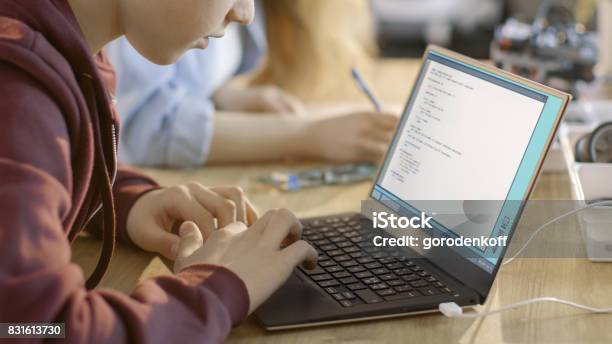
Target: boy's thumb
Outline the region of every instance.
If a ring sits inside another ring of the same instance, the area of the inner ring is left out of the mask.
[[[178,242],[174,244],[172,250],[176,251],[176,255],[177,259],[185,258],[191,255],[198,249],[202,246],[204,241],[201,233],[198,227],[194,222],[186,221],[181,224],[179,231],[180,238]]]

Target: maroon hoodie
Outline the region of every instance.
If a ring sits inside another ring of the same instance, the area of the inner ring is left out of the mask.
[[[77,22],[66,0],[1,0],[0,6],[0,322],[62,322],[66,324],[67,338],[72,342],[98,343],[145,342],[220,342],[226,337],[232,325],[246,317],[249,301],[244,283],[234,274],[225,268],[206,265],[191,267],[176,275],[148,280],[136,287],[131,296],[109,290],[90,290],[98,283],[110,260],[116,236],[129,241],[125,232],[127,213],[137,198],[157,186],[151,179],[116,165],[116,141],[118,126],[107,91]],[[70,245],[85,226],[100,234],[104,242],[100,262],[86,284],[81,268],[71,262]]]

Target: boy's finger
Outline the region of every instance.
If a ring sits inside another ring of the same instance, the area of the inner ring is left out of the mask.
[[[257,220],[259,216],[257,210],[249,200],[249,198],[245,199],[246,203],[246,211],[247,225],[250,225],[254,224]]]
[[[221,196],[215,192],[202,186],[197,185],[190,189],[197,200],[203,207],[207,209],[217,218],[218,226],[220,228],[224,227],[234,222],[236,222],[237,204]]]
[[[289,262],[293,268],[294,267],[302,264],[308,269],[314,269],[316,266],[318,258],[318,252],[309,244],[305,240],[300,240],[295,242],[281,251],[284,257],[283,260]]]
[[[234,202],[236,206],[236,221],[247,223],[247,211],[246,198],[243,192],[239,191],[239,189],[232,187],[216,187],[211,189],[216,193]]]
[[[290,244],[297,240],[301,237],[302,229],[302,225],[292,212],[286,209],[279,209],[273,212],[272,216],[265,227],[263,236],[267,245],[278,249],[283,244]]]
[[[194,222],[187,221],[182,224],[179,230],[180,238],[176,251],[176,259],[180,259],[185,258],[191,255],[198,249],[203,246],[203,238],[201,232]]]
[[[203,232],[204,237],[207,237],[215,228],[215,223],[212,214],[197,201],[185,194],[181,194],[181,196],[166,199],[166,209],[169,215],[175,218],[178,222],[183,221],[193,221]],[[168,230],[175,232],[173,228]]]
[[[176,256],[180,239],[178,235],[170,233],[165,230],[161,228],[156,228],[151,231],[149,236],[151,243],[150,247],[153,247],[156,252],[158,252],[168,259],[174,260]]]

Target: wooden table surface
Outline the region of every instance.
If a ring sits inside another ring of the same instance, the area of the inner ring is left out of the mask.
[[[233,330],[228,343],[327,343],[346,342],[369,343],[379,342],[394,343],[572,343],[581,342],[612,343],[612,315],[590,315],[562,306],[547,304],[540,304],[490,316],[483,319],[449,319],[437,314],[407,317],[388,320],[268,333],[258,326],[252,318]],[[523,258],[501,268],[487,302],[481,309],[493,309],[529,298],[541,296],[552,296],[600,307],[612,306],[612,264],[592,263],[582,258]],[[275,207],[287,207],[301,217],[359,210],[360,202],[368,193],[371,183],[361,183],[348,186],[327,187],[291,193],[282,193],[259,184],[256,179],[272,171],[305,167],[304,165],[238,165],[232,166],[216,166],[193,170],[145,170],[164,185],[198,181],[209,186],[233,184],[242,186],[258,209],[263,210]],[[138,282],[150,277],[170,273],[159,258],[120,245],[116,251],[109,270],[103,279],[100,288],[110,288],[129,293]],[[392,60],[380,63],[373,83],[388,104],[400,104],[409,92],[418,68],[418,61]],[[542,173],[531,199],[562,200],[571,199],[569,178],[565,172]],[[73,260],[83,267],[85,274],[91,273],[99,255],[100,242],[85,236],[78,239],[73,248]],[[568,219],[554,229],[555,235],[568,235],[576,238],[576,251],[584,250],[574,219]],[[543,223],[547,218],[527,212],[521,223]],[[405,88],[397,87],[405,83]]]

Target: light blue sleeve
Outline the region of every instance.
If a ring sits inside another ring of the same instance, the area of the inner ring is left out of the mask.
[[[195,167],[203,165],[208,155],[213,135],[213,125],[214,105],[211,100],[214,85],[210,85],[208,75],[214,72],[207,60],[206,56],[189,53],[172,66],[159,66],[151,63],[141,56],[128,42],[124,37],[107,46],[107,51],[117,73],[117,109],[121,118],[121,138],[119,150],[119,158],[123,163],[150,166],[185,167]],[[214,47],[210,46],[209,54],[214,54]]]

